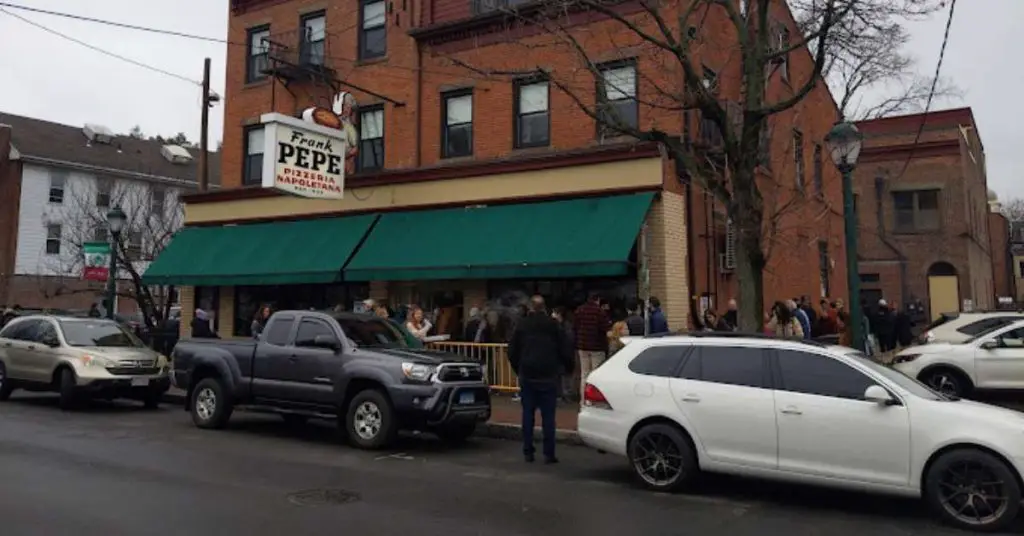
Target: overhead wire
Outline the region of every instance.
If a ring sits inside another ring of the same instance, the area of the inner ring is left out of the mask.
[[[198,86],[202,86],[202,82],[190,78],[122,55],[97,46],[77,38],[68,35],[31,20],[0,7],[0,12],[46,32],[105,55],[136,66],[142,68]]]

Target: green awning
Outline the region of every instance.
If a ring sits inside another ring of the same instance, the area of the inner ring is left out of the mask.
[[[351,281],[370,281],[507,278],[549,278],[623,275],[627,273],[629,255],[653,199],[653,192],[617,196],[524,204],[505,205],[384,214],[345,269],[345,279]]]
[[[296,221],[202,227],[187,227],[179,231],[169,244],[150,265],[143,277],[144,283],[152,285],[221,286],[327,283],[339,280],[343,266],[366,235],[378,215],[357,216]]]

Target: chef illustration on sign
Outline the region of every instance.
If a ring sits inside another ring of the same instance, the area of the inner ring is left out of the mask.
[[[305,109],[302,114],[302,119],[325,127],[343,131],[346,146],[345,157],[345,174],[355,173],[355,157],[358,152],[358,146],[359,136],[354,124],[358,107],[355,98],[349,92],[340,92],[332,98],[332,106],[330,110],[324,107],[316,106]]]

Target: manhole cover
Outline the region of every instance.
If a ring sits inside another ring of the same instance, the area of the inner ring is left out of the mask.
[[[359,494],[341,489],[314,489],[292,493],[287,496],[288,501],[296,505],[304,506],[327,505],[336,505],[354,502],[360,499]]]

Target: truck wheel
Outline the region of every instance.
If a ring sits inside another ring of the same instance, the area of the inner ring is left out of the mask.
[[[192,393],[191,406],[191,413],[194,424],[199,428],[208,429],[221,429],[225,427],[233,410],[232,404],[226,394],[223,384],[217,378],[205,378],[198,383]]]
[[[0,401],[5,401],[9,399],[14,389],[13,383],[11,381],[7,376],[6,372],[6,368],[3,362],[0,362]]]
[[[367,389],[356,394],[349,404],[346,414],[346,433],[352,443],[357,447],[363,449],[380,449],[392,444],[397,436],[398,429],[393,408],[389,399],[380,391],[373,389]]]
[[[75,376],[74,372],[69,368],[63,368],[60,372],[58,383],[59,400],[58,405],[61,410],[68,411],[75,409],[79,401]]]
[[[466,442],[473,434],[476,428],[476,423],[470,423],[450,424],[436,429],[435,432],[442,441],[451,445],[460,445]]]

